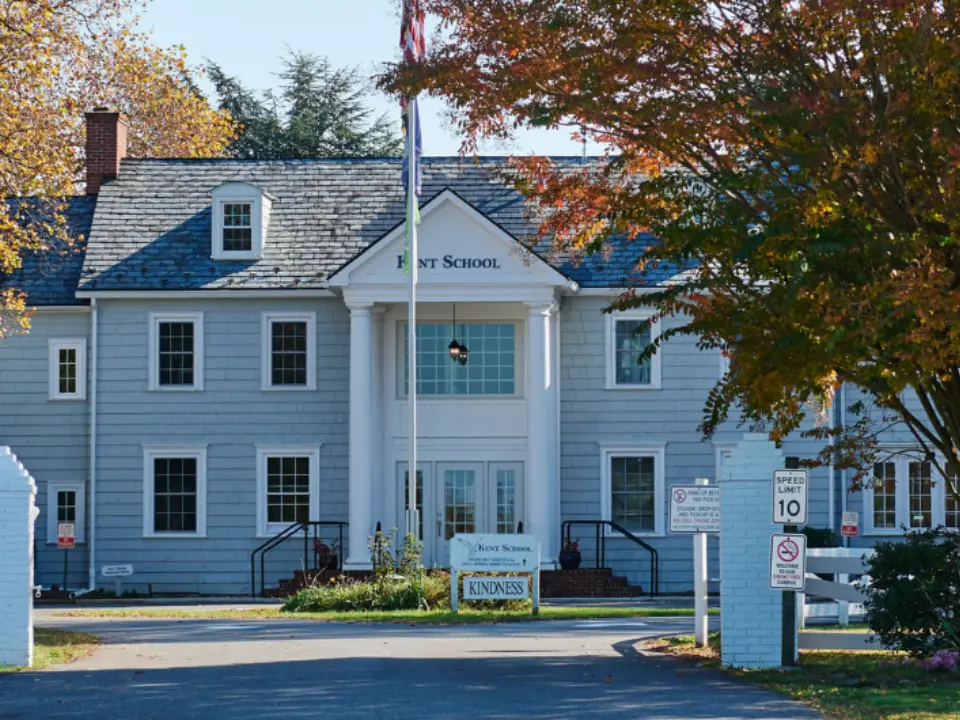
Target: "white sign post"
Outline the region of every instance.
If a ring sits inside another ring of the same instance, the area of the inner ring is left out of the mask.
[[[807,523],[808,495],[808,479],[806,470],[778,470],[774,472],[773,485],[773,523],[783,525],[802,525]]]
[[[121,597],[122,591],[122,578],[133,575],[133,565],[107,565],[102,567],[101,573],[105,577],[113,577],[115,580],[115,593],[117,598]]]
[[[771,539],[770,562],[770,576],[769,585],[773,590],[803,591],[805,587],[807,538],[802,534],[772,534]]]
[[[670,501],[670,531],[676,533],[693,533],[694,600],[695,604],[695,642],[697,646],[706,647],[708,639],[708,574],[707,533],[720,533],[720,490],[718,486],[709,486],[708,478],[697,478],[693,486],[681,485],[671,486]]]
[[[533,578],[532,587],[533,614],[539,614],[540,550],[538,539],[530,535],[518,534],[457,534],[450,541],[451,591],[451,608],[454,613],[458,613],[459,599],[459,574],[472,572],[495,573],[531,573]],[[464,599],[504,599],[521,597],[512,593],[520,591],[520,582],[507,582],[526,579],[501,575],[492,577],[464,578]]]

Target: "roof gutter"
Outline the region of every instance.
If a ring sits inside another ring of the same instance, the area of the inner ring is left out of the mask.
[[[249,298],[264,299],[294,297],[318,297],[325,298],[337,296],[332,291],[324,289],[233,290],[227,289],[212,289],[206,290],[79,290],[75,293],[78,298],[99,299],[212,299],[220,300],[239,298]]]

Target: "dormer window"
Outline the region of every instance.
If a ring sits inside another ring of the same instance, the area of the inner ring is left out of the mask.
[[[215,188],[213,192],[212,223],[212,258],[218,260],[247,260],[260,258],[267,231],[273,197],[257,187],[246,183],[230,182]]]
[[[223,203],[223,219],[222,240],[223,252],[250,252],[252,248],[252,227],[251,223],[252,203]]]

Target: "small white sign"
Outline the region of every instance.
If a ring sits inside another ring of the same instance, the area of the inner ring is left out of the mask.
[[[778,470],[774,472],[773,483],[773,524],[796,525],[806,524],[807,520],[808,478],[806,470]]]
[[[529,576],[510,577],[503,575],[496,575],[492,576],[463,576],[463,599],[468,600],[507,599],[527,599],[529,595]]]
[[[773,589],[802,591],[805,587],[807,538],[802,534],[772,534],[771,539],[770,564],[770,577],[769,586]]]
[[[842,513],[841,534],[844,537],[856,537],[858,534],[858,512],[854,511],[847,511]]]
[[[720,490],[718,486],[698,485],[675,485],[670,488],[670,532],[679,533],[720,533]]]
[[[534,536],[522,534],[457,534],[450,541],[450,560],[451,568],[460,572],[533,572],[539,568],[539,543]]]
[[[105,577],[122,577],[131,576],[133,573],[133,565],[108,565],[102,567],[102,575]]]

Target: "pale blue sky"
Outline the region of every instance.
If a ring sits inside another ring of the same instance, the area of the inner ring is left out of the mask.
[[[162,46],[178,44],[185,46],[192,63],[198,64],[209,58],[231,75],[237,76],[250,88],[264,89],[274,85],[280,58],[287,47],[328,56],[334,65],[359,67],[364,75],[372,75],[380,63],[399,57],[399,20],[394,0],[152,0],[142,17],[142,28],[152,28],[155,41]],[[523,131],[512,145],[501,147],[490,145],[481,149],[484,154],[517,154],[580,155],[581,146],[569,138],[569,131]],[[441,119],[442,103],[426,98],[420,107],[425,155],[451,155],[458,153],[460,141]],[[373,91],[370,98],[372,108],[399,118],[399,112],[393,101]]]

